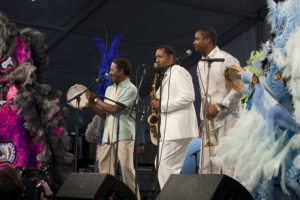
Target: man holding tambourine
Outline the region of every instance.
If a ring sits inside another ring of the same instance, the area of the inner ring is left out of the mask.
[[[125,184],[135,193],[135,172],[133,160],[135,131],[135,119],[129,116],[129,111],[123,107],[107,100],[103,101],[97,98],[96,94],[89,91],[87,91],[86,96],[88,100],[88,107],[101,117],[106,119],[100,152],[99,163],[99,169],[100,173],[108,173],[114,175],[115,171],[116,150],[117,150],[117,157],[120,162],[122,173],[122,177]],[[126,58],[117,58],[112,62],[111,67],[110,76],[113,82],[113,84],[107,88],[104,96],[127,107],[131,107],[134,101],[137,91],[136,87],[130,82],[129,77],[132,71],[131,63]],[[117,140],[118,124],[119,124],[119,135]],[[118,149],[116,149],[116,145],[118,142]],[[137,190],[138,195],[137,196],[139,199],[139,191]],[[119,123],[118,121],[118,115],[119,117]]]

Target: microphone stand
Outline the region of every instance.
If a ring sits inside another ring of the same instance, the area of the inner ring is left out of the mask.
[[[163,91],[162,85],[162,81],[164,77],[165,71],[166,70],[158,70],[159,76],[160,76],[159,80],[160,86],[160,96],[159,101],[158,118],[158,126],[157,143],[156,161],[156,168],[157,168],[155,176],[155,197],[157,197],[158,187],[158,179],[159,161],[160,160],[159,157],[160,142],[161,134],[160,130],[161,124],[161,111],[162,93],[162,89]],[[171,67],[173,65],[172,63]],[[166,69],[168,68],[163,68]]]
[[[132,112],[136,110],[138,108],[136,108],[138,104],[138,101],[137,101],[140,89],[141,89],[141,86],[143,82],[144,78],[146,74],[146,68],[144,68],[143,74],[138,87],[137,90],[137,91],[136,95],[134,99],[134,103],[130,110],[129,115],[130,117],[132,113]]]
[[[190,157],[194,156],[195,158],[195,172],[197,175],[198,171],[198,164],[197,159],[198,153],[201,151],[199,150],[196,151],[191,154],[190,153]]]
[[[156,155],[157,153],[157,158],[156,162],[157,170],[155,176],[155,197],[157,196],[157,192],[158,176],[158,168],[159,150],[160,132],[160,115],[161,111],[160,106],[159,107],[158,118],[158,125],[157,150]],[[138,112],[138,107],[137,109],[138,104],[137,100],[139,92],[141,88],[142,83],[146,74],[146,67],[143,72],[143,74],[138,87],[136,96],[134,102],[134,104],[131,109],[129,115],[129,117],[134,110],[136,111],[136,115]],[[169,66],[165,68],[159,68],[155,70],[159,73],[161,78],[160,83],[160,97],[161,97],[162,93],[162,80],[164,73],[165,69],[169,67]],[[138,130],[139,121],[136,121],[136,138],[135,143],[136,141],[135,147],[137,146],[137,142]],[[137,194],[137,179],[135,182],[136,196]],[[135,161],[135,169],[137,166],[137,156],[136,154]],[[160,99],[160,101],[159,105],[160,105],[161,105],[161,98]],[[136,120],[138,120],[137,114],[136,116]],[[174,64],[170,65],[171,66]],[[143,112],[142,115],[144,114]]]
[[[143,119],[143,115],[147,114],[146,113],[140,112],[139,109],[138,104],[139,106],[138,95],[139,97],[139,92],[141,88],[144,78],[146,74],[146,68],[144,68],[143,74],[138,86],[136,95],[134,99],[133,105],[130,110],[129,114],[129,118],[132,114],[134,110],[135,112],[135,132],[136,130],[135,139],[135,149],[134,154],[135,152],[134,163],[135,171],[136,173],[137,165],[138,160],[137,162],[138,154],[137,156],[138,143],[139,127],[140,121],[138,117],[139,112],[141,115],[142,113],[141,119]],[[137,199],[138,199],[137,184],[137,172],[135,175],[135,194]]]
[[[208,62],[207,82],[205,94],[204,114],[204,119],[202,131],[201,146],[200,163],[200,174],[203,174],[204,156],[204,150],[205,152],[204,145],[206,138],[206,131],[207,111],[208,99],[208,95],[209,81],[210,75],[211,63],[214,62],[222,62],[225,60],[221,59],[220,60],[214,59],[201,59]]]
[[[102,97],[104,99],[106,99],[116,104],[117,106],[118,104],[119,109],[122,110],[128,109],[126,105],[117,101],[111,99],[105,96],[101,95],[99,96]]]
[[[76,99],[76,103],[77,107],[76,112],[75,129],[75,133],[74,150],[74,157],[75,155],[74,162],[74,172],[77,172],[78,158],[78,143],[79,127],[78,122],[79,124],[79,115],[81,96],[96,84],[97,82],[92,82],[85,90],[80,93],[79,93],[67,101],[67,103],[69,103],[74,100]],[[99,84],[101,84],[101,83],[97,83]],[[102,79],[101,82],[103,81]]]
[[[116,143],[115,159],[114,163],[115,167],[115,175],[118,173],[116,173],[118,162],[117,163],[118,159],[118,151],[119,139],[120,123],[120,115],[121,111],[127,109],[127,107],[123,104],[121,103],[104,96],[100,95],[103,99],[106,99],[114,103],[118,106],[118,110],[120,110],[120,112],[118,112],[117,129],[117,131],[116,136],[117,134]]]
[[[137,153],[136,148],[137,150],[138,131],[139,124],[138,115],[139,113],[142,114],[141,119],[142,119],[145,114],[144,112],[139,112],[138,110],[138,103],[137,99],[138,95],[138,91],[135,99],[134,102],[134,103],[130,110],[129,117],[131,117],[132,112],[135,111],[136,113],[135,122],[136,120],[135,131],[136,129],[135,140],[135,161],[134,159],[135,170],[137,167]],[[118,147],[119,142],[120,118],[120,111],[118,114],[117,137],[116,147],[115,158],[115,170],[117,170],[117,165]],[[101,97],[117,104],[119,108],[120,109],[124,110],[127,109],[128,111],[128,107],[121,103],[113,100],[104,96],[99,96]],[[135,193],[136,199],[138,199],[137,184],[137,175],[135,172]],[[140,86],[142,82],[142,80],[141,79]]]

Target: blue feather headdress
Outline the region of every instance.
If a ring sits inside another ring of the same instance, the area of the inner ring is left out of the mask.
[[[299,19],[300,9],[299,0],[291,0],[283,2],[280,2],[276,4],[273,0],[268,0],[268,7],[270,11],[270,12],[267,19],[270,24],[272,28],[271,33],[272,33],[276,36],[274,40],[274,48],[278,48],[282,51],[285,47],[287,41],[292,33],[294,33],[300,21]]]
[[[118,34],[114,39],[110,46],[109,50],[107,51],[104,43],[102,39],[98,38],[94,38],[94,43],[99,50],[102,55],[102,61],[98,77],[99,78],[105,74],[110,72],[110,68],[112,61],[116,58],[120,56],[120,53],[117,48],[120,42],[120,41],[123,37],[123,35],[122,34]],[[98,87],[97,91],[97,95],[100,99],[104,100],[100,97],[100,95],[104,95],[107,87],[110,85],[111,81],[111,79],[110,78],[106,78]]]

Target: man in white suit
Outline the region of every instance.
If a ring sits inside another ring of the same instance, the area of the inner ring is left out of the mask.
[[[197,118],[193,103],[195,99],[194,88],[191,76],[187,70],[179,65],[175,64],[176,53],[172,47],[168,45],[162,45],[157,50],[155,56],[158,67],[164,69],[164,77],[162,81],[162,93],[161,104],[159,106],[160,92],[160,88],[157,92],[158,100],[151,101],[151,106],[158,110],[160,106],[161,112],[161,124],[160,129],[161,137],[159,147],[159,155],[158,178],[161,189],[162,189],[171,174],[179,174],[181,170],[190,141],[194,138],[198,137]]]
[[[224,62],[214,62],[211,64],[211,68],[209,80],[208,98],[209,102],[207,109],[207,118],[209,121],[209,134],[205,137],[210,139],[212,146],[207,145],[204,150],[204,154],[203,173],[215,173],[213,174],[223,173],[232,176],[233,170],[228,170],[220,169],[211,162],[210,158],[214,156],[214,148],[218,143],[220,139],[226,135],[228,130],[233,127],[239,115],[239,111],[241,107],[240,99],[241,95],[231,88],[225,79],[225,70],[231,65],[239,66],[239,61],[234,57],[228,53],[219,49],[217,45],[217,35],[214,29],[210,27],[206,27],[198,30],[195,34],[194,47],[196,52],[200,54],[207,59],[220,58],[224,58]],[[207,85],[208,62],[200,60],[197,67],[197,72],[200,88],[202,102],[201,105],[200,115],[201,121],[199,129],[199,135],[201,138],[202,133],[204,114],[204,108],[203,104]]]

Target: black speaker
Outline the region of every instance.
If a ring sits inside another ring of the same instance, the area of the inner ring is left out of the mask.
[[[56,200],[106,200],[111,198],[109,197],[115,197],[115,199],[136,200],[136,198],[134,194],[128,186],[124,183],[113,176],[109,174],[89,173],[70,173],[63,185],[59,190],[55,197]]]
[[[253,200],[253,197],[251,195],[239,182],[228,176],[219,174],[191,174],[177,175],[173,174],[169,178],[164,187],[159,194],[156,200],[167,200],[165,199],[180,200],[184,199],[193,200]]]

